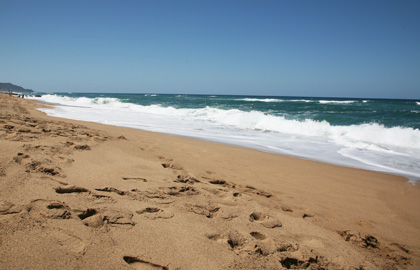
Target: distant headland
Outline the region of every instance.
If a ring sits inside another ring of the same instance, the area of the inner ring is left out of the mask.
[[[6,92],[6,93],[10,91],[12,92],[25,93],[33,93],[34,91],[30,89],[24,89],[23,87],[19,86],[9,83],[0,83],[0,92]]]

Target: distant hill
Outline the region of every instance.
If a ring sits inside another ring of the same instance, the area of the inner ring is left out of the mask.
[[[24,89],[23,87],[19,86],[9,83],[0,83],[0,92],[8,92],[9,90],[13,92],[26,93],[30,93],[34,92],[33,90],[29,89]]]

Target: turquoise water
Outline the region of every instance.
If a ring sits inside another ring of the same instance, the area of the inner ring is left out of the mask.
[[[43,110],[49,114],[62,117],[142,129],[197,138],[252,148],[264,151],[295,156],[348,166],[388,172],[404,175],[416,182],[420,177],[420,100],[412,100],[294,97],[200,95],[132,94],[77,93],[51,93],[42,95],[40,100],[58,104],[54,110]]]

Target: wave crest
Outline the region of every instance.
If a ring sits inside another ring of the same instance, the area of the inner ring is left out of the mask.
[[[280,99],[273,99],[267,98],[263,99],[255,98],[245,98],[241,99],[237,99],[241,101],[258,102],[282,102],[286,100]]]
[[[280,116],[276,116],[257,111],[242,111],[238,109],[231,109],[227,110],[211,107],[192,109],[168,107],[164,107],[158,104],[145,106],[124,102],[125,100],[114,98],[94,98],[80,97],[76,98],[54,95],[46,95],[41,98],[48,102],[70,105],[100,108],[106,108],[109,113],[115,112],[124,113],[133,112],[165,117],[177,117],[193,121],[195,120],[208,121],[223,126],[227,126],[235,128],[287,134],[294,136],[308,136],[317,137],[327,141],[332,141],[341,145],[361,147],[365,144],[385,145],[420,149],[420,130],[406,127],[393,127],[389,128],[376,123],[368,123],[359,125],[341,126],[336,126],[332,125],[326,121],[317,121],[310,119],[302,121],[290,119]]]
[[[335,100],[319,100],[319,103],[324,104],[349,104],[357,102],[358,101],[352,100],[339,101]]]

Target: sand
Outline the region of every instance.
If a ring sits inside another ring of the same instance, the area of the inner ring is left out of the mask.
[[[50,117],[35,109],[45,105],[28,100],[0,94],[0,269],[296,269],[420,269],[420,189],[398,176],[338,166],[197,140],[131,129]]]

